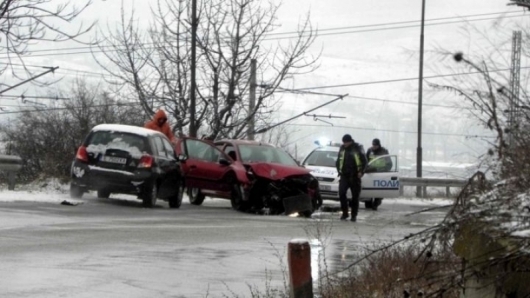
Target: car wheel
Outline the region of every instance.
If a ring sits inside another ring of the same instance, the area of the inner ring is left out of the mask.
[[[243,198],[243,193],[241,188],[238,184],[234,184],[233,187],[231,195],[231,205],[234,210],[241,211],[243,212],[248,210],[249,208],[250,210],[250,205],[248,201],[244,201]]]
[[[372,205],[372,209],[375,211],[379,210],[378,209],[378,205],[379,207],[382,203],[382,199],[378,198],[376,198],[373,203]]]
[[[366,201],[364,202],[366,210],[367,209],[372,209],[374,204],[373,203],[371,199],[370,201]]]
[[[173,196],[174,197],[169,198],[169,207],[172,208],[180,208],[180,206],[181,206],[184,193],[184,186],[182,182],[183,181],[180,181],[178,187],[179,188],[178,191],[177,195]]]
[[[107,199],[109,198],[111,193],[109,191],[103,190],[98,190],[97,192],[97,196],[98,198]]]
[[[71,198],[75,198],[77,199],[82,198],[84,191],[82,188],[72,183],[70,183],[70,196]]]
[[[200,189],[196,188],[189,188],[188,191],[188,195],[190,203],[194,205],[201,205],[203,202],[205,198],[205,195],[201,193]]]
[[[150,208],[154,206],[155,206],[157,198],[158,192],[157,193],[158,190],[156,184],[149,184],[148,186],[144,187],[140,196],[142,200],[143,204],[144,207],[148,207]]]

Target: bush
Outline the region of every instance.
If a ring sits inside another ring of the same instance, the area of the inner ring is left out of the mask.
[[[448,284],[452,284],[452,280],[448,280],[445,273],[454,270],[456,257],[447,250],[434,253],[426,253],[420,246],[391,246],[372,253],[347,272],[347,276],[327,284],[320,290],[322,298],[371,297],[369,298],[416,297],[435,296],[443,292],[443,297],[460,297],[456,289],[443,290]]]
[[[117,123],[135,125],[143,125],[146,119],[142,109],[135,105],[121,103],[110,96],[108,92],[103,92],[81,80],[77,80],[71,90],[65,95],[71,99],[65,103],[56,107],[33,110],[23,109],[13,122],[0,128],[6,146],[5,150],[7,154],[19,155],[24,161],[23,168],[19,174],[20,180],[28,182],[39,177],[65,177],[69,175],[70,165],[78,147],[93,126],[103,123]]]

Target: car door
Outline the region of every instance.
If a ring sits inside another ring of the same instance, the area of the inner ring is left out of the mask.
[[[365,170],[365,174],[362,178],[362,188],[360,196],[362,198],[392,198],[399,197],[399,188],[398,163],[397,156],[393,155],[386,155],[375,158],[370,162]],[[376,167],[373,165],[377,163],[381,164],[381,160],[385,162],[385,167]]]
[[[175,152],[172,145],[166,138],[159,136],[155,136],[154,138],[158,153],[157,152],[158,163],[159,173],[160,171],[161,182],[159,188],[159,197],[162,199],[166,199],[170,197],[174,196],[178,193],[180,184],[180,175],[179,164],[177,160]]]
[[[226,191],[230,189],[229,186],[223,178],[229,170],[229,158],[213,144],[205,141],[190,138],[182,141],[187,158],[183,167],[186,186],[188,187],[216,191]]]

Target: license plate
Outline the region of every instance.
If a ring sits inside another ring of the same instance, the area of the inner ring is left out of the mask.
[[[127,160],[126,158],[117,157],[107,156],[103,156],[103,159],[101,159],[105,162],[121,164],[125,164]]]
[[[322,185],[319,187],[323,190],[329,191],[331,190],[331,186],[329,185]]]

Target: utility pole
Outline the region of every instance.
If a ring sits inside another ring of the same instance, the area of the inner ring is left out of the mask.
[[[521,31],[514,31],[512,41],[512,57],[510,73],[510,85],[509,102],[510,106],[509,113],[509,129],[510,127],[508,138],[509,145],[511,148],[514,144],[514,132],[516,131],[517,127],[519,112],[519,108],[520,74],[521,51],[522,35]]]
[[[190,106],[189,110],[190,114],[189,135],[191,137],[197,137],[197,129],[195,124],[196,102],[196,49],[197,23],[197,0],[192,0],[192,7],[191,34],[191,68],[190,81],[191,79],[190,88]]]
[[[422,140],[422,108],[423,74],[423,69],[424,47],[424,32],[425,10],[425,0],[422,0],[422,9],[421,26],[420,45],[419,78],[418,101],[418,118],[417,141],[417,150],[416,171],[416,175],[418,178],[422,177]],[[422,198],[422,189],[419,185],[417,188],[417,195]]]
[[[255,115],[255,111],[256,91],[257,84],[256,73],[256,67],[257,63],[256,59],[251,59],[250,78],[250,83],[249,106],[249,117],[247,129],[247,136],[249,140],[254,140]]]

